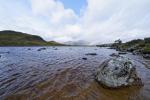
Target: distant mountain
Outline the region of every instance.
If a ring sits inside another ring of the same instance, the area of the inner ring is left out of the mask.
[[[69,41],[64,43],[64,44],[77,46],[81,46],[88,45],[88,42],[81,40],[77,40],[79,41]]]
[[[113,43],[107,43],[109,44],[105,44],[95,45],[98,47],[111,47]]]
[[[6,31],[0,31],[0,46],[51,46],[56,45],[60,46],[58,45],[64,45],[59,43],[58,43],[54,41],[52,41],[48,42],[44,40],[44,39],[39,36],[35,35],[31,35],[26,33],[19,32],[8,30],[4,30]]]

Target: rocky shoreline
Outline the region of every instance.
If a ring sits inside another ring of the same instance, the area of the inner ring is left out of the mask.
[[[150,38],[146,38],[142,40],[142,39],[133,40],[125,43],[124,42],[123,44],[121,40],[119,40],[110,46],[111,49],[115,49],[120,52],[118,53],[120,54],[126,54],[128,52],[132,53],[134,55],[141,55],[143,58],[150,59]]]

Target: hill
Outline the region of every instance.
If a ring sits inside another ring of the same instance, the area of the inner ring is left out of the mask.
[[[39,36],[35,35],[31,35],[26,33],[19,32],[8,30],[4,31],[0,31],[0,46],[55,46],[53,45],[57,46],[57,45],[59,46],[62,45],[60,46],[64,45],[53,41],[48,42],[44,40],[44,39]]]

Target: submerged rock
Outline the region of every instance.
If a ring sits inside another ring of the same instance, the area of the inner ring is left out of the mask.
[[[84,58],[81,59],[86,60],[88,59],[84,57]]]
[[[97,72],[96,77],[96,79],[99,83],[108,88],[116,88],[128,86],[134,85],[138,86],[142,86],[143,84],[140,78],[138,77],[135,66],[130,59],[123,57],[117,57],[113,58],[104,62],[100,67]]]
[[[28,48],[28,50],[31,50],[31,48]]]
[[[95,53],[88,53],[84,55],[90,55],[94,56],[98,54]]]
[[[39,51],[46,50],[46,48],[40,48],[36,51]]]
[[[8,51],[6,52],[0,52],[0,54],[9,54],[11,52]]]

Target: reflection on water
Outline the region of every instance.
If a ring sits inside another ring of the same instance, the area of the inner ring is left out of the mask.
[[[116,51],[108,49],[104,49],[93,47],[46,47],[46,50],[36,51],[41,47],[1,47],[0,50],[0,99],[17,100],[35,99],[36,100],[150,100],[150,69],[144,65],[148,62],[149,63],[150,61],[146,60],[146,63],[144,61],[140,56],[134,56],[130,54],[124,55],[133,59],[137,66],[137,70],[144,83],[144,87],[140,88],[134,87],[122,88],[124,89],[111,90],[102,88],[99,84],[95,82],[94,78],[94,74],[99,66],[104,60],[108,59],[110,54],[116,52]],[[84,55],[88,53],[98,53],[94,56]],[[82,59],[83,57],[88,59],[86,60]]]

